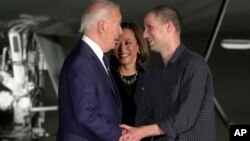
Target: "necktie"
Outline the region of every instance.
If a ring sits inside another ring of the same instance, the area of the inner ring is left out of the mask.
[[[115,93],[113,93],[114,98],[115,98],[119,105],[120,105],[120,101],[119,92],[117,88],[115,80],[114,80],[110,70],[110,65],[108,57],[104,55],[103,58],[102,58],[105,65],[108,73],[108,77],[110,78],[111,82],[113,85],[113,91],[114,89]]]
[[[107,70],[109,76],[111,74],[110,71],[110,66],[108,57],[105,55],[104,54],[103,58],[102,58]]]

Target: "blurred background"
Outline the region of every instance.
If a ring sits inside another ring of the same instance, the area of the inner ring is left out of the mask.
[[[78,31],[82,13],[85,8],[91,1],[89,0],[35,0],[0,0],[0,111],[0,140],[7,141],[11,140],[26,141],[30,140],[51,141],[55,140],[58,122],[57,103],[57,96],[58,78],[60,69],[65,57],[82,36]],[[182,33],[182,40],[187,47],[205,57],[211,69],[213,76],[215,90],[216,126],[217,141],[229,141],[229,124],[250,124],[250,79],[250,17],[249,0],[207,0],[203,1],[197,0],[158,0],[150,1],[138,0],[134,1],[130,0],[123,1],[115,0],[111,0],[120,5],[123,17],[123,21],[134,22],[143,27],[143,18],[146,11],[159,4],[170,4],[178,9],[182,17],[183,22]],[[154,60],[154,54],[151,59]]]

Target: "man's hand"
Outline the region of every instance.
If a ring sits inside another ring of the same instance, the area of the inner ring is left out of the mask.
[[[119,126],[123,129],[122,135],[119,140],[120,141],[139,141],[144,138],[146,137],[150,137],[154,136],[163,135],[165,134],[159,127],[157,124],[146,125],[138,127],[134,127],[123,124]]]
[[[120,141],[140,141],[143,137],[143,135],[141,131],[140,127],[134,127],[123,124],[119,126],[123,129],[122,135],[119,140]]]

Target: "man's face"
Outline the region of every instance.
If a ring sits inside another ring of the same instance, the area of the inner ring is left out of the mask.
[[[151,50],[154,51],[159,52],[161,47],[165,45],[164,44],[166,39],[166,25],[162,23],[158,17],[153,13],[149,13],[145,16],[144,21],[144,28],[145,28],[143,36],[147,41],[149,44]]]
[[[111,16],[110,15],[110,19],[107,21],[106,32],[107,30],[105,37],[105,42],[107,43],[106,45],[108,50],[114,49],[116,45],[119,41],[120,35],[122,34],[122,30],[120,25],[122,17],[121,18],[121,14],[119,10],[120,9],[114,9]]]

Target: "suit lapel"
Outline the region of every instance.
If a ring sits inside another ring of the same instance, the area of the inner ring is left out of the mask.
[[[119,105],[120,103],[120,98],[118,94],[119,94],[119,92],[114,80],[112,74],[109,75],[111,76],[108,75],[105,69],[98,58],[97,57],[93,57],[93,58],[95,61],[96,65],[97,65],[99,70],[102,74],[103,77],[104,75],[105,80],[107,83],[112,92],[113,95],[115,99],[118,103]]]
[[[96,55],[93,51],[85,42],[81,41],[80,42],[80,46],[81,48],[85,48],[85,49],[92,58],[96,65],[99,70],[100,73],[102,73],[102,75],[106,83],[104,84],[108,85],[108,86],[111,90],[112,95],[117,103],[119,110],[118,110],[120,113],[121,115],[121,101],[119,96],[119,92],[114,80],[112,76],[112,75],[111,73],[109,77],[104,67],[97,56]]]
[[[104,75],[105,81],[108,83],[106,83],[111,90],[112,95],[114,98],[117,104],[118,112],[119,110],[120,115],[122,114],[121,111],[122,111],[121,102],[118,89],[113,78],[112,74],[110,74],[110,77],[107,73],[104,67],[100,61],[97,57],[98,56],[94,55],[93,58],[97,66],[97,67],[102,74],[103,77]]]

